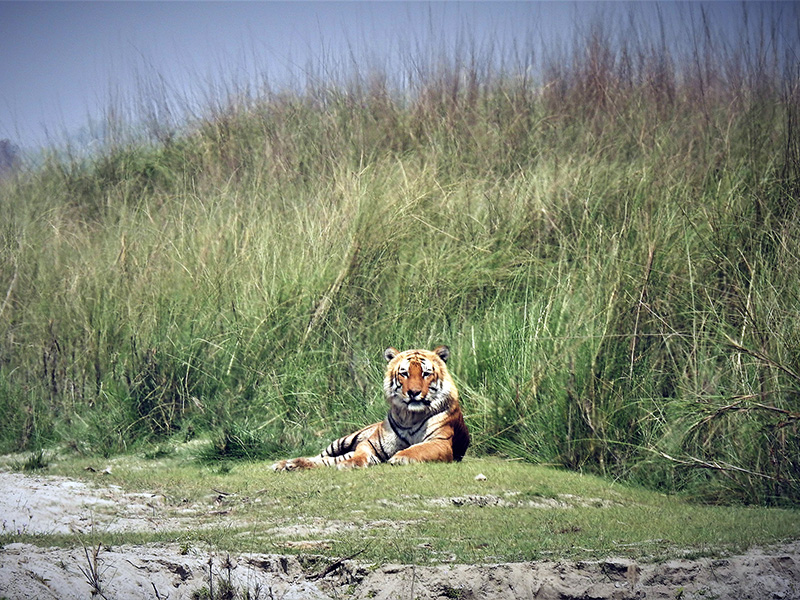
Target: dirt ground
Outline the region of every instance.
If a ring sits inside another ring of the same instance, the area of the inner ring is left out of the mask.
[[[93,598],[149,600],[207,598],[315,599],[362,598],[421,600],[444,598],[531,598],[547,600],[590,599],[800,599],[800,540],[774,548],[755,548],[740,556],[643,564],[615,557],[597,561],[544,561],[482,565],[375,565],[352,560],[339,562],[312,556],[286,556],[259,554],[228,554],[173,544],[151,544],[144,546],[41,548],[25,543],[8,543],[0,551],[0,598],[82,599]],[[172,530],[191,526],[191,516],[166,516],[158,495],[126,493],[115,485],[99,488],[63,478],[0,472],[0,517],[3,533],[58,533],[87,535],[95,528],[103,531]]]

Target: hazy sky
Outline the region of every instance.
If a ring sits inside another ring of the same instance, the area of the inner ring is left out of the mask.
[[[522,30],[542,10],[533,3],[289,2],[0,2],[0,135],[25,147],[58,139],[86,125],[90,118],[99,119],[112,97],[134,95],[144,81],[156,76],[175,92],[193,94],[207,86],[207,79],[267,76],[276,81],[302,72],[308,64],[318,64],[369,47],[379,54],[396,50],[398,44],[414,35],[429,36],[475,25],[478,31],[494,30],[505,36],[509,29]],[[574,7],[555,3],[544,8],[549,24],[566,22]]]
[[[277,86],[303,74],[308,65],[337,64],[351,53],[390,58],[408,51],[409,43],[432,44],[464,32],[480,44],[532,36],[541,41],[555,34],[567,34],[574,21],[599,6],[592,3],[560,2],[67,2],[0,1],[0,135],[26,148],[63,139],[65,133],[73,135],[91,120],[101,120],[113,98],[131,99],[154,81],[176,94],[190,99],[206,94],[215,80],[249,81],[266,76]],[[678,4],[661,3],[669,11]]]

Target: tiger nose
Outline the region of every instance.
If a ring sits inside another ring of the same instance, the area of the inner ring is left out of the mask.
[[[421,395],[421,390],[417,390],[409,389],[407,393],[410,400],[414,400]]]

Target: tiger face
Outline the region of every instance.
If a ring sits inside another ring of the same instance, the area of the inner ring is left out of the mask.
[[[449,356],[449,349],[445,346],[440,346],[433,351],[421,350],[411,350],[400,352],[391,347],[386,350],[384,355],[388,362],[384,383],[385,395],[390,405],[402,413],[431,414],[446,410],[454,386],[446,367],[446,361]]]

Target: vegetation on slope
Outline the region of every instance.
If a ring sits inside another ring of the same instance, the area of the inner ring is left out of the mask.
[[[2,181],[0,204],[0,451],[34,449],[61,442],[89,454],[122,452],[145,440],[210,435],[217,454],[256,457],[316,452],[331,438],[382,417],[382,349],[448,343],[476,454],[496,453],[639,481],[662,490],[687,490],[708,499],[774,504],[800,501],[800,314],[800,172],[798,34],[773,22],[743,30],[741,44],[726,45],[703,19],[689,51],[670,48],[664,38],[630,35],[598,20],[574,39],[567,54],[539,58],[521,48],[515,61],[499,61],[491,52],[465,46],[443,61],[410,60],[405,75],[356,70],[340,81],[310,81],[304,90],[237,94],[179,129],[151,120],[148,139],[109,138],[107,146],[90,159],[54,153],[43,166]]]

